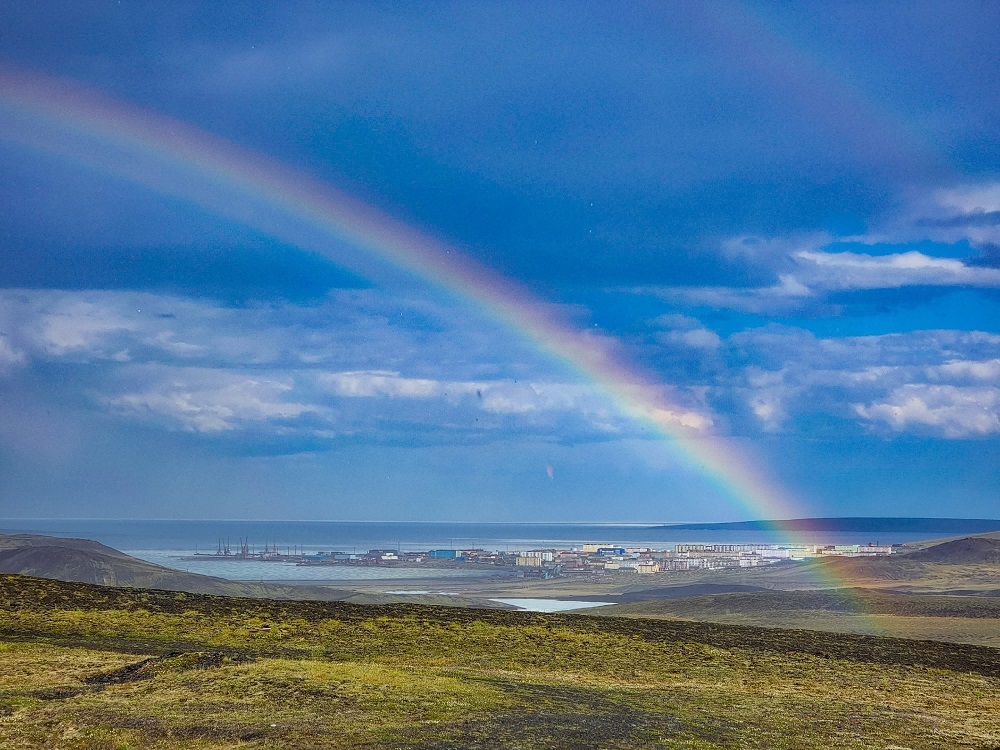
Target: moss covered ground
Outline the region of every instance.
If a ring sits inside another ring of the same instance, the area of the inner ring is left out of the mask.
[[[652,747],[675,748],[1000,748],[1000,651],[982,647],[789,630],[772,630],[713,624],[398,605],[370,607],[338,602],[284,602],[99,587],[14,576],[0,577],[0,747],[51,748],[415,748]]]

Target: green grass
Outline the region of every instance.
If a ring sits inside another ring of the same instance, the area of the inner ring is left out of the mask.
[[[13,576],[0,577],[0,747],[51,748],[302,748],[653,747],[676,748],[1000,748],[1000,651],[966,646],[690,623],[397,605],[370,608],[347,603],[285,602],[115,589]]]

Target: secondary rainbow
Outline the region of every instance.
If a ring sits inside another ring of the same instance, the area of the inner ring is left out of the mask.
[[[723,438],[711,435],[705,418],[671,402],[668,388],[626,360],[610,339],[577,329],[529,291],[452,248],[311,177],[174,120],[146,112],[68,82],[21,72],[0,71],[0,138],[107,172],[244,222],[281,239],[298,244],[304,228],[330,240],[309,247],[342,263],[364,265],[364,254],[378,257],[396,268],[470,302],[497,321],[517,331],[541,351],[565,363],[610,396],[621,412],[656,432],[739,505],[758,518],[781,519],[807,515],[767,478],[765,471]],[[342,243],[363,253],[352,257]]]

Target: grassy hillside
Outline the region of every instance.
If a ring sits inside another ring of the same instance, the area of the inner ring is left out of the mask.
[[[371,608],[340,602],[286,602],[110,588],[0,575],[0,747],[50,748],[281,747],[314,748],[658,747],[667,748],[885,748],[1000,747],[1000,650],[948,644],[678,622],[397,605]]]

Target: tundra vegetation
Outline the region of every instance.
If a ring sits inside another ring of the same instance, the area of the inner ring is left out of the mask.
[[[32,748],[344,748],[609,747],[713,748],[1000,748],[1000,650],[980,646],[680,621],[557,615],[413,605],[365,606],[342,602],[295,602],[104,587],[19,576],[0,576],[0,746]]]

